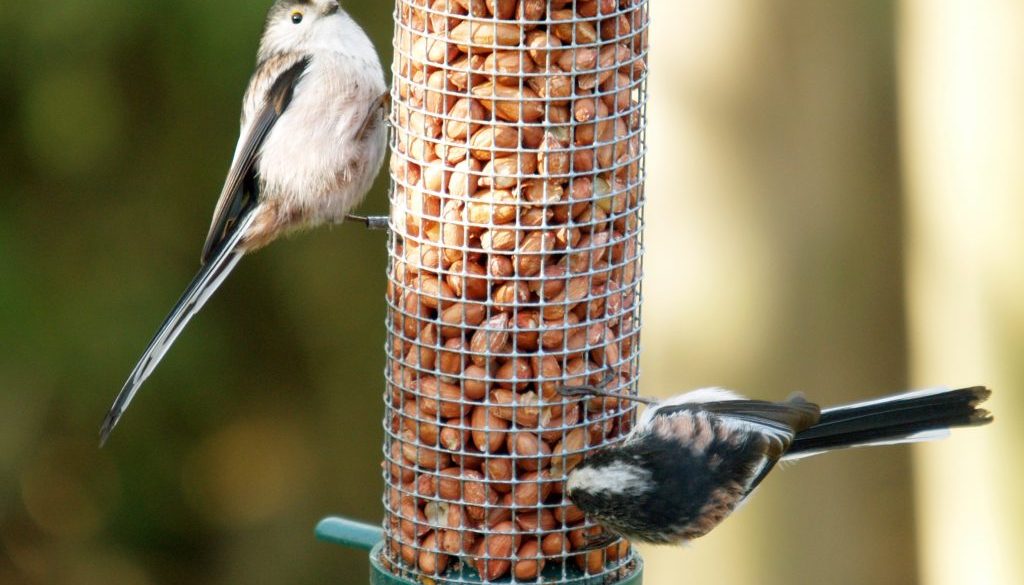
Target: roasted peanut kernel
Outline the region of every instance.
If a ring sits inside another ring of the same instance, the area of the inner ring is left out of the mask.
[[[390,463],[384,462],[388,470],[389,479],[393,482],[405,484],[413,480],[415,476],[414,471],[408,466],[412,462],[405,460],[402,442],[395,442],[391,444],[390,453]]]
[[[437,552],[440,544],[438,541],[436,532],[431,532],[425,537],[420,551],[418,560],[420,569],[426,574],[439,575],[443,573],[447,567],[448,561],[448,555]]]
[[[442,336],[446,338],[454,337],[460,334],[465,327],[475,327],[481,323],[486,313],[486,310],[483,305],[476,303],[454,303],[439,314],[440,321],[444,324],[441,329]]]
[[[525,74],[536,72],[536,65],[527,52],[523,51],[496,51],[487,56],[483,64],[482,73],[495,79],[497,83],[512,86],[517,86]]]
[[[585,518],[585,514],[578,507],[573,504],[566,504],[566,505],[554,508],[554,517],[560,522],[566,525],[572,525],[581,521]]]
[[[417,506],[414,499],[410,497],[405,497],[401,499],[400,508],[401,518],[399,522],[402,533],[409,539],[419,538],[429,530],[426,517],[422,510]]]
[[[507,448],[510,455],[521,457],[518,461],[520,467],[525,470],[536,471],[545,467],[550,463],[551,448],[537,434],[526,431],[522,431],[507,434]]]
[[[439,371],[444,374],[455,375],[463,371],[463,362],[466,349],[466,343],[461,339],[453,338],[448,340],[444,344],[444,349],[438,350],[437,366]]]
[[[515,530],[514,524],[510,521],[505,521],[494,526],[491,533],[486,535],[482,543],[482,557],[477,560],[477,568],[483,578],[488,581],[493,580],[509,572],[513,553],[518,549],[519,537]]]
[[[477,20],[472,21],[466,20],[450,31],[450,39],[457,44],[460,50],[465,53],[469,53],[471,45],[478,50],[483,47],[500,46],[514,47],[520,44],[524,33],[521,28],[512,24],[482,22]]]
[[[530,277],[539,274],[545,262],[544,254],[554,250],[555,244],[555,237],[552,232],[535,231],[527,235],[518,249],[514,261],[517,275],[521,277]]]
[[[480,243],[483,250],[490,252],[507,252],[515,249],[517,242],[517,234],[516,230],[510,229],[491,229],[482,233],[480,237]]]
[[[430,25],[430,31],[436,33],[445,33],[462,21],[459,17],[467,14],[468,10],[456,3],[449,0],[434,0],[430,5],[431,11],[428,15],[428,21]]]
[[[547,535],[542,539],[541,549],[545,556],[553,557],[572,551],[572,545],[562,532],[555,532]]]
[[[493,83],[483,83],[472,88],[472,93],[485,108],[492,111],[501,119],[510,122],[536,122],[544,116],[544,107],[535,91],[527,87],[519,88]]]
[[[531,538],[524,541],[516,555],[521,560],[517,560],[513,568],[513,573],[516,579],[527,581],[536,579],[545,566],[545,559],[539,555],[540,549],[540,541],[535,538]]]
[[[553,22],[552,31],[564,44],[593,44],[598,38],[596,28],[592,21],[578,20],[573,10],[552,10],[549,17]]]
[[[486,111],[477,101],[469,98],[462,98],[455,102],[451,109],[447,114],[447,118],[444,124],[444,131],[447,137],[452,140],[464,140],[479,128],[479,122],[485,120]]]
[[[537,155],[527,152],[493,159],[488,162],[481,173],[480,186],[487,186],[497,189],[512,189],[518,185],[521,177],[535,175],[537,168]]]
[[[473,134],[470,140],[470,154],[475,158],[481,160],[489,160],[496,156],[506,156],[514,151],[519,145],[519,131],[514,127],[507,125],[492,125],[490,126],[483,126]]]
[[[495,17],[501,20],[506,20],[511,19],[514,13],[516,4],[516,0],[486,0],[486,4],[489,12]]]
[[[510,493],[506,493],[500,498],[498,506],[490,509],[485,522],[487,527],[492,528],[498,525],[512,520],[512,510],[514,503]]]
[[[481,327],[473,335],[470,343],[471,359],[475,365],[484,366],[498,357],[498,354],[507,352],[510,335],[508,328],[508,315],[504,313],[499,314],[484,322]]]
[[[457,385],[444,382],[432,376],[424,376],[420,382],[420,388],[423,394],[420,398],[418,404],[419,410],[427,416],[434,416],[438,415],[444,418],[462,417],[470,407],[460,400],[461,392]]]
[[[552,483],[548,481],[542,481],[547,477],[541,473],[534,471],[523,474],[516,483],[512,484],[512,497],[513,501],[517,506],[524,507],[536,507],[544,501],[551,492],[552,487]]]
[[[476,17],[489,17],[491,14],[485,0],[448,0],[460,6],[463,12]]]
[[[515,523],[525,532],[547,531],[553,530],[558,526],[558,522],[551,510],[545,508],[540,511],[522,511],[515,514]]]
[[[546,0],[519,0],[516,14],[517,20],[528,23],[525,26],[528,30],[534,28],[534,25],[529,23],[540,21],[544,18],[546,10]]]
[[[565,438],[553,449],[553,454],[550,467],[553,474],[562,474],[567,473],[577,466],[583,459],[582,451],[587,445],[588,438],[586,430],[582,428],[575,428],[567,434]]]
[[[485,368],[474,364],[466,367],[463,373],[465,377],[463,381],[466,398],[472,400],[482,400],[487,394],[489,384],[487,380],[487,373]]]
[[[609,15],[616,12],[618,5],[618,0],[580,0],[577,4],[576,10],[579,16],[591,18],[600,15]]]
[[[403,432],[403,438],[405,442],[402,445],[403,454],[406,460],[415,462],[416,465],[424,469],[436,469],[450,465],[450,456],[447,454],[434,449],[422,446],[417,446],[418,440],[415,432],[410,430]]]
[[[457,296],[474,300],[482,300],[486,298],[488,285],[486,278],[487,270],[474,262],[465,263],[460,261],[452,264],[447,278],[448,282]]]
[[[505,443],[509,422],[497,416],[493,409],[478,407],[473,409],[470,419],[472,441],[481,452],[490,453],[497,452]]]
[[[518,212],[515,195],[508,191],[502,190],[488,190],[476,194],[466,203],[467,219],[470,223],[483,226],[488,225],[502,225],[514,222]]]
[[[531,352],[536,351],[539,347],[539,328],[540,324],[539,315],[536,311],[523,311],[517,313],[515,319],[515,347],[518,351],[527,352]],[[534,364],[534,372],[540,372],[540,369]]]
[[[528,387],[532,383],[533,372],[529,360],[525,358],[514,358],[504,362],[496,373],[497,383],[499,387],[520,391]]]
[[[526,34],[526,44],[529,48],[529,53],[533,61],[540,67],[545,70],[559,61],[562,54],[561,48],[563,45],[559,38],[548,32],[540,30],[533,30]]]
[[[475,72],[482,68],[485,57],[477,53],[471,56],[463,56],[456,59],[450,63],[448,70],[449,81],[460,90],[465,90],[470,84],[474,85],[483,81],[485,77]]]

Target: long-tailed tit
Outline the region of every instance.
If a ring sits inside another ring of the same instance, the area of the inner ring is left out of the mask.
[[[991,414],[976,407],[991,395],[983,386],[955,390],[937,389],[906,393],[822,410],[798,396],[783,402],[750,401],[722,388],[702,389],[658,402],[586,388],[563,388],[565,395],[592,394],[636,400],[650,404],[623,443],[593,454],[567,475],[566,494],[574,504],[612,533],[637,541],[659,544],[679,544],[707,534],[735,509],[779,462],[844,448],[914,442],[945,437],[953,427],[983,425],[992,421]],[[609,535],[597,545],[615,538]]]
[[[287,233],[343,220],[366,194],[379,170],[385,154],[387,89],[381,64],[371,40],[336,0],[277,0],[269,10],[258,53],[258,64],[243,99],[240,136],[202,254],[202,267],[158,330],[122,388],[101,427],[101,445],[106,440],[143,382],[147,379],[190,319],[197,313],[246,253],[259,249]]]

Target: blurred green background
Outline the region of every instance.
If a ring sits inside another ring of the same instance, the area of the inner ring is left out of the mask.
[[[845,453],[803,463],[773,477],[747,507],[713,534],[685,549],[646,549],[649,584],[850,583],[1019,583],[1024,581],[1021,434],[1024,327],[1024,5],[1018,1],[653,0],[644,391],[661,395],[702,385],[725,385],[758,397],[779,399],[795,389],[826,403],[932,384],[993,384],[997,424],[934,446]],[[383,235],[348,226],[295,237],[247,259],[177,343],[102,452],[96,448],[98,424],[142,348],[193,273],[237,134],[239,106],[268,2],[57,0],[44,5],[0,10],[0,540],[0,584],[360,583],[366,580],[365,556],[313,541],[312,526],[328,512],[378,521],[385,248]],[[346,2],[390,62],[391,2]],[[386,210],[382,179],[364,207],[370,212]]]
[[[375,522],[379,520],[384,264],[384,235],[349,226],[293,238],[246,260],[174,347],[104,450],[96,450],[97,425],[148,339],[198,267],[200,247],[237,138],[240,100],[251,71],[268,2],[59,0],[30,16],[5,7],[0,13],[0,137],[0,440],[0,583],[143,584],[158,583],[323,583],[365,573],[366,557],[313,541],[312,526],[326,513],[344,513]],[[390,59],[391,22],[386,4],[373,2],[348,7]],[[364,208],[380,212],[387,208],[383,177]]]

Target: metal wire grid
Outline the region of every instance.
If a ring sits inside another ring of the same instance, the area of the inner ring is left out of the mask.
[[[647,0],[396,0],[391,173],[392,177],[384,463],[386,544],[381,559],[394,573],[422,582],[466,583],[507,577],[512,582],[537,583],[541,575],[562,582],[611,582],[631,572],[637,560],[626,542],[582,553],[586,534],[599,532],[562,494],[565,473],[591,451],[621,440],[634,422],[634,406],[611,399],[563,399],[555,386],[606,383],[611,391],[637,393],[641,291],[644,162],[646,127]]]

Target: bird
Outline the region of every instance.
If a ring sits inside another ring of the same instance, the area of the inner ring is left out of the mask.
[[[897,444],[937,439],[948,435],[951,428],[984,425],[993,421],[990,413],[978,407],[992,392],[981,386],[951,390],[943,388],[910,392],[824,409],[797,394],[782,402],[750,400],[722,388],[704,388],[659,401],[642,397],[622,395],[587,386],[561,389],[565,396],[598,395],[638,401],[649,405],[621,443],[595,452],[567,474],[565,488],[567,498],[605,530],[590,537],[588,548],[602,547],[622,537],[642,543],[678,545],[706,535],[734,511],[779,463],[845,448]]]
[[[245,254],[256,251],[284,235],[325,224],[342,222],[364,197],[379,172],[386,150],[388,92],[381,63],[372,41],[336,0],[276,0],[268,11],[258,50],[257,64],[243,98],[239,137],[201,255],[201,268],[154,335],[120,391],[100,428],[100,446],[104,445],[130,403],[192,317],[203,307]]]

